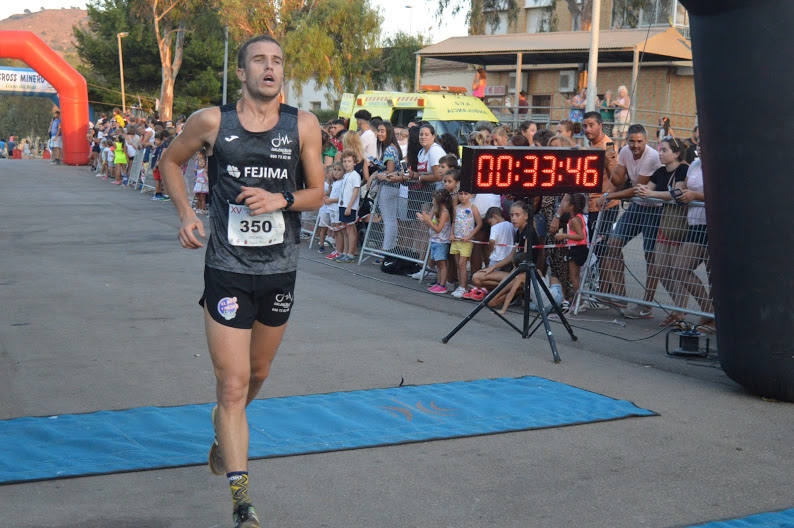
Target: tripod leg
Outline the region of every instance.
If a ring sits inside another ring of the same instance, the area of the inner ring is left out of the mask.
[[[532,285],[535,293],[536,303],[537,307],[543,323],[552,352],[553,358],[555,363],[559,363],[561,360],[556,347],[556,343],[553,335],[543,301],[541,297],[541,291],[536,269],[533,267],[530,271],[529,279],[532,281]],[[547,289],[545,290],[553,307],[555,304]],[[528,305],[525,312],[525,313],[528,318]]]
[[[529,320],[529,306],[531,294],[530,285],[530,277],[532,270],[528,268],[525,273],[524,294],[523,330],[522,337],[527,340],[529,334],[530,325]]]
[[[555,301],[554,303],[553,297],[551,293],[545,283],[541,279],[540,286],[543,290],[552,307],[560,318],[560,320],[566,329],[573,341],[579,340],[578,339],[573,332],[573,331],[567,319]]]
[[[488,303],[511,282],[519,273],[523,272],[521,268],[517,267],[493,290],[476,306],[472,312],[468,315],[450,332],[440,341],[445,344],[482,309],[488,307]]]

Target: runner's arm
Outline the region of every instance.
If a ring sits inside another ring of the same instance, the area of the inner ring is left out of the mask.
[[[180,228],[178,237],[182,247],[194,249],[204,246],[195,236],[193,231],[198,229],[198,234],[202,237],[206,236],[203,224],[198,218],[188,202],[185,184],[181,167],[192,155],[206,145],[213,145],[220,125],[220,108],[214,107],[200,110],[191,115],[185,124],[182,133],[175,138],[164,151],[159,159],[158,166],[162,178],[176,208],[182,224]]]
[[[305,188],[294,192],[294,203],[290,210],[299,211],[309,211],[318,209],[322,205],[324,172],[321,160],[322,149],[321,132],[320,126],[316,116],[309,112],[299,111],[298,122],[301,147],[301,161],[303,169],[305,182]]]
[[[188,200],[184,179],[182,173],[181,166],[206,145],[212,145],[220,125],[220,110],[215,107],[200,110],[191,115],[186,122],[181,134],[175,137],[161,155],[158,165],[163,179],[180,218],[184,221],[186,217],[195,216]]]

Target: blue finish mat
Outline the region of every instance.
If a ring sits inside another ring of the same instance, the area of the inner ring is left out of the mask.
[[[764,513],[753,515],[740,519],[714,522],[690,527],[691,528],[794,528],[794,509],[789,509],[776,512]]]
[[[492,379],[255,400],[247,409],[251,433],[249,455],[251,459],[313,453],[561,426],[655,414],[630,403],[537,377]],[[213,404],[172,407],[144,407],[125,410],[43,417],[29,417],[0,421],[0,483],[7,483],[205,464],[213,436],[210,415]]]

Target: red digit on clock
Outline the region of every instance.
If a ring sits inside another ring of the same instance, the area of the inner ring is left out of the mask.
[[[599,156],[592,155],[586,157],[584,161],[584,169],[583,185],[586,187],[594,187],[598,185],[599,176],[597,168],[590,168],[589,166],[590,162],[597,162]]]
[[[552,155],[544,155],[542,159],[551,161],[550,168],[543,169],[539,172],[549,175],[549,181],[541,183],[541,187],[552,187],[555,183],[555,168],[557,160],[556,156]]]
[[[483,154],[478,158],[477,175],[477,188],[489,188],[493,186],[493,178],[495,159],[493,155],[487,154]],[[483,168],[487,163],[486,174],[483,173]],[[483,178],[487,175],[487,179]]]
[[[565,164],[567,174],[575,174],[575,184],[579,186],[581,181],[582,175],[582,160],[581,156],[574,159],[576,163],[575,167],[571,167],[572,163],[571,163],[574,158],[567,158]]]
[[[538,180],[538,157],[535,155],[527,155],[523,158],[529,162],[531,166],[522,170],[522,174],[531,175],[531,180],[523,182],[522,187],[536,187]]]
[[[511,183],[512,179],[513,158],[509,155],[499,155],[496,160],[496,187],[509,187]],[[503,167],[506,163],[508,169],[503,173]]]

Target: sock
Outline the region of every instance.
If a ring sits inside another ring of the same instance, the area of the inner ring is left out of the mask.
[[[248,496],[248,472],[246,471],[229,472],[226,475],[230,485],[233,501],[233,505],[235,509],[240,503],[250,503]]]

